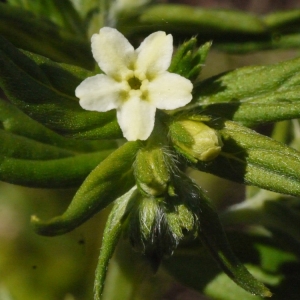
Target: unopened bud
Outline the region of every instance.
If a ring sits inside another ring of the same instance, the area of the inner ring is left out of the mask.
[[[150,258],[154,258],[158,262],[164,257],[170,255],[176,245],[172,233],[169,229],[165,213],[163,203],[162,205],[163,198],[153,198],[155,197],[148,198],[140,194],[137,198],[128,220],[126,234],[135,250],[141,252]]]
[[[171,255],[176,248],[178,244],[185,236],[196,235],[198,227],[197,219],[193,211],[182,203],[177,203],[181,200],[178,197],[174,198],[164,198],[146,197],[140,194],[135,197],[135,201],[127,222],[126,221],[127,226],[124,234],[129,237],[131,244],[137,251],[141,252],[150,258],[154,258],[158,262],[162,259]]]
[[[217,157],[221,151],[223,144],[220,136],[218,132],[212,128],[203,123],[204,122],[189,120],[182,120],[173,122],[170,126],[170,132],[171,138],[175,148],[182,154],[191,160],[196,162],[197,160],[204,161],[210,161]]]
[[[170,177],[168,168],[164,154],[162,148],[158,147],[152,147],[140,149],[136,156],[135,167],[135,175],[137,183],[140,189],[145,195],[150,196],[158,196],[163,194],[167,190],[168,184]]]

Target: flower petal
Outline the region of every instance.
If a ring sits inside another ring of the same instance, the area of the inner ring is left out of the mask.
[[[133,47],[129,42],[120,32],[113,28],[105,27],[100,29],[99,34],[94,34],[91,39],[92,45],[92,52],[95,59],[98,63],[100,67],[106,74],[119,79],[125,78],[121,75],[126,76],[128,69],[133,67],[134,60],[136,55]]]
[[[128,99],[117,111],[117,116],[118,122],[122,130],[124,137],[129,141],[142,140],[146,140],[150,135],[153,129],[155,120],[155,114],[156,108],[150,103],[146,101],[142,100],[137,96],[133,96]]]
[[[139,72],[144,72],[147,76],[152,77],[163,72],[167,70],[170,65],[173,51],[173,39],[172,35],[166,35],[166,32],[158,31],[148,36],[141,44],[136,50],[137,55],[136,68]]]
[[[111,78],[105,75],[101,74],[86,79],[76,88],[75,93],[76,97],[80,98],[80,104],[83,109],[89,110],[103,112],[116,108],[120,103],[121,84],[115,81]]]
[[[177,74],[166,72],[153,79],[155,80],[149,82],[148,89],[148,97],[150,102],[154,104],[157,108],[161,109],[170,110],[185,106],[187,104],[192,100],[192,94],[191,94],[193,87],[191,81]]]

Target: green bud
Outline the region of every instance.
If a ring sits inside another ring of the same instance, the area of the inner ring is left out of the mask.
[[[157,222],[157,218],[160,214],[160,210],[159,203],[156,198],[143,198],[141,202],[140,201],[139,214],[139,220],[140,230],[144,246],[150,242],[146,242],[152,240],[152,232],[156,222]]]
[[[139,150],[136,157],[135,166],[135,175],[137,184],[141,192],[147,196],[152,196],[156,197],[161,195],[165,193],[167,189],[170,178],[169,172],[166,159],[167,159],[164,154],[162,148],[158,147],[150,147],[148,148],[144,148]]]
[[[134,249],[144,254],[156,264],[164,257],[172,252],[175,244],[173,236],[168,228],[168,224],[166,220],[162,198],[146,197],[140,194],[134,199],[134,204],[130,214],[129,214],[125,233],[129,238],[130,242]]]
[[[186,120],[174,121],[170,126],[170,136],[176,150],[193,162],[202,161],[210,161],[217,157],[221,151],[223,144],[220,136],[218,132],[212,128],[203,123],[203,122],[185,119]]]
[[[183,202],[185,197],[174,196],[176,197],[167,196],[164,198],[146,197],[139,193],[134,196],[133,205],[127,220],[125,232],[135,250],[144,253],[156,266],[164,258],[170,256],[176,248],[181,240],[188,236],[194,238],[197,236],[198,224],[198,219],[195,212],[193,212],[190,206]]]

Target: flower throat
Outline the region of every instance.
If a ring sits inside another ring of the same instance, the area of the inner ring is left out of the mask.
[[[138,78],[134,77],[133,77],[129,79],[128,82],[129,86],[133,89],[135,90],[139,90],[140,88],[142,83],[141,82]]]

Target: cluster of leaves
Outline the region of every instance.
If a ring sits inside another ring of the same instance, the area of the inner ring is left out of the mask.
[[[135,228],[136,223],[129,223],[129,209],[144,201],[135,197],[137,176],[133,166],[138,154],[148,148],[147,143],[129,142],[118,148],[116,140],[123,137],[116,120],[115,112],[100,113],[83,111],[73,93],[80,82],[93,74],[94,63],[91,57],[88,36],[95,24],[87,21],[101,12],[94,1],[78,1],[80,9],[76,10],[69,1],[52,0],[45,6],[44,1],[28,2],[10,0],[7,4],[0,4],[0,32],[5,38],[0,39],[0,85],[6,97],[0,100],[0,132],[2,144],[0,151],[0,180],[15,184],[34,187],[60,188],[80,186],[71,204],[63,215],[44,223],[34,216],[32,220],[37,232],[44,235],[57,235],[73,230],[115,200],[105,231],[96,276],[96,299],[101,294],[109,260],[125,226],[129,238],[144,245],[151,234],[131,235],[130,229]],[[229,238],[236,252],[241,254],[242,261],[249,263],[249,268],[265,283],[273,287],[279,298],[286,292],[289,277],[286,265],[292,262],[297,266],[300,254],[298,229],[299,217],[299,205],[296,198],[284,197],[261,189],[298,197],[300,193],[300,152],[282,143],[291,131],[289,126],[277,125],[281,143],[249,128],[256,125],[300,118],[299,89],[300,58],[268,66],[240,68],[199,82],[198,77],[211,45],[207,43],[198,48],[196,38],[191,38],[178,48],[169,70],[190,79],[195,85],[193,101],[184,110],[166,118],[166,128],[174,120],[182,118],[204,123],[218,132],[224,144],[218,157],[210,162],[194,161],[180,152],[172,162],[179,169],[168,189],[168,196],[177,201],[171,209],[163,207],[163,201],[159,203],[159,211],[164,210],[166,218],[181,217],[180,224],[169,221],[171,230],[181,237],[182,231],[196,230],[200,242],[181,248],[164,266],[182,282],[218,299],[229,299],[230,291],[244,299],[252,299],[233,287],[222,295],[217,294],[215,286],[229,283],[209,259],[208,250],[224,272],[243,288],[262,297],[270,295],[269,291],[259,282],[253,278],[232,252],[218,216],[205,193],[181,172],[190,167],[234,181],[257,187],[243,204],[223,213],[221,217],[225,225],[260,225],[268,230],[269,236],[253,231],[230,233]],[[152,5],[124,15],[115,25],[133,39],[158,29],[171,32],[180,39],[198,33],[202,40],[213,39],[216,46],[228,51],[245,51],[278,47],[297,47],[300,11],[276,13],[261,18],[239,12],[206,10],[173,5]],[[197,228],[187,222],[189,210],[181,215],[180,210],[196,200],[196,212],[193,216],[199,223]],[[151,245],[163,249],[159,261],[165,254],[165,246],[155,241]],[[167,252],[171,253],[178,244],[177,239]],[[291,146],[298,144],[296,138],[291,142]],[[203,268],[210,271],[203,275]]]
[[[255,50],[299,47],[300,10],[294,10],[272,13],[265,16],[257,16],[240,11],[218,10],[170,4],[154,4],[143,6],[133,11],[129,10],[117,17],[115,27],[127,36],[134,39],[138,36],[144,36],[150,32],[161,30],[170,32],[181,40],[198,34],[199,42],[214,41],[214,45],[225,51],[242,53]],[[57,61],[81,66],[88,69],[92,69],[94,64],[91,54],[88,36],[98,31],[103,24],[106,14],[101,12],[101,4],[103,9],[117,1],[101,1],[105,5],[96,0],[85,1],[81,0],[73,0],[64,1],[52,0],[46,3],[44,1],[8,0],[8,4],[0,4],[0,34],[14,43],[17,47],[40,54]]]

